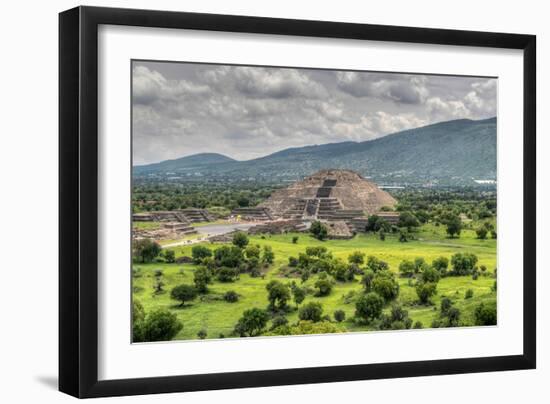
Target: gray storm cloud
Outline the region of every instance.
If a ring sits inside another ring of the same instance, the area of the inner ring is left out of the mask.
[[[304,69],[273,68],[182,63],[134,62],[132,70],[133,144],[134,164],[144,164],[204,152],[220,153],[241,160],[259,157],[285,148],[342,141],[364,141],[399,131],[442,121],[461,118],[480,119],[496,116],[497,80],[488,78],[402,74],[396,73],[350,72]]]

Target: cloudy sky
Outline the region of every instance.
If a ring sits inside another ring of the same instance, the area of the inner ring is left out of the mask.
[[[345,141],[364,141],[406,129],[458,118],[481,119],[496,116],[496,102],[497,80],[484,78],[322,70],[251,67],[183,63],[133,62],[133,142],[134,164],[138,165],[205,152],[217,152],[239,160],[255,158],[289,147]]]

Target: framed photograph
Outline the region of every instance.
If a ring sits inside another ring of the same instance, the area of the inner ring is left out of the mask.
[[[80,7],[60,13],[60,257],[59,390],[79,398],[480,372],[536,368],[535,80],[536,39],[528,35],[173,12]]]

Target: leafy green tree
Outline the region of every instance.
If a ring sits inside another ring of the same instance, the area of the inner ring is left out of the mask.
[[[259,246],[257,245],[248,245],[244,251],[244,253],[245,257],[249,260],[254,259],[259,260],[260,258],[260,253],[261,251]]]
[[[273,264],[275,257],[272,247],[268,245],[264,245],[263,249],[262,262],[269,265]]]
[[[432,267],[438,271],[442,274],[446,273],[449,263],[449,262],[448,258],[441,256],[437,258],[435,258],[432,262]]]
[[[451,258],[451,264],[453,269],[451,274],[461,276],[468,275],[472,274],[476,266],[478,259],[476,255],[472,253],[455,253]]]
[[[467,289],[465,293],[465,297],[463,298],[468,299],[469,299],[473,298],[474,294],[474,293],[473,289]]]
[[[449,310],[453,305],[452,301],[447,297],[442,297],[441,301],[440,302],[440,312],[442,316],[446,316]]]
[[[363,252],[359,251],[353,251],[348,257],[348,262],[352,264],[358,265],[362,265],[364,263],[364,259],[365,255]]]
[[[355,316],[360,319],[364,321],[369,322],[375,319],[380,317],[384,304],[384,299],[375,292],[370,292],[363,295],[358,299],[356,303],[356,307]]]
[[[212,256],[212,252],[208,247],[201,245],[196,245],[192,247],[192,256],[193,260],[196,264],[200,264],[204,259]]]
[[[314,238],[318,239],[318,240],[322,241],[326,239],[328,235],[328,230],[326,226],[322,223],[319,221],[314,221],[311,226],[310,228],[310,232]]]
[[[421,274],[420,275],[421,282],[428,283],[435,283],[439,282],[440,278],[440,272],[435,269],[427,265],[425,265],[422,270]]]
[[[240,318],[235,326],[234,331],[236,334],[242,337],[248,336],[251,337],[255,336],[260,335],[265,328],[269,319],[269,314],[264,310],[257,308],[253,308],[248,310],[244,311],[242,317]]]
[[[292,238],[292,242],[293,244],[297,244],[297,243],[299,239],[299,237],[297,236],[293,236]]]
[[[216,266],[221,267],[237,268],[244,260],[242,248],[235,246],[229,247],[231,246],[224,245],[215,250],[214,255]]]
[[[419,299],[420,303],[425,304],[431,303],[430,302],[430,298],[436,294],[437,292],[437,284],[435,283],[427,282],[429,283],[419,282],[416,286],[416,292]]]
[[[171,340],[180,332],[184,325],[178,320],[176,314],[170,312],[162,309],[160,310],[155,310],[148,314],[143,322],[140,333],[137,336],[137,340],[134,335],[134,342],[144,342],[167,341]]]
[[[235,268],[222,267],[218,269],[217,273],[217,277],[218,281],[225,283],[234,282],[238,276],[238,270]]]
[[[202,329],[197,332],[197,337],[202,340],[205,339],[206,339],[207,335],[207,331],[204,329]]]
[[[161,248],[159,244],[153,240],[149,239],[142,239],[133,241],[133,257],[143,263],[152,262],[161,252]]]
[[[380,229],[379,232],[379,238],[381,241],[385,241],[386,237],[386,233],[385,232],[383,229]]]
[[[479,227],[476,231],[477,238],[483,240],[487,238],[487,235],[488,231],[485,227],[481,226],[483,227]]]
[[[143,325],[145,318],[145,312],[143,307],[141,303],[137,299],[133,299],[132,306],[132,341],[138,342],[143,340]]]
[[[330,280],[325,278],[326,279],[319,279],[315,282],[314,287],[318,289],[317,296],[325,296],[329,295],[332,290],[332,284]]]
[[[457,215],[451,215],[446,221],[446,227],[447,225],[446,231],[448,235],[452,238],[456,237],[455,236],[459,237],[462,229],[462,222],[459,216]]]
[[[345,312],[342,310],[336,310],[333,315],[336,322],[340,323],[345,320],[346,316]]]
[[[294,285],[291,289],[294,301],[298,307],[302,303],[306,297],[306,293],[304,289],[296,285]]]
[[[272,330],[277,328],[286,326],[288,323],[288,319],[283,315],[276,315],[272,320],[272,324],[271,328]]]
[[[411,277],[414,275],[415,271],[415,265],[412,261],[408,260],[405,260],[400,263],[399,268],[399,272],[405,277]]]
[[[447,313],[447,319],[449,328],[450,327],[456,327],[459,325],[460,315],[461,314],[459,309],[455,307],[450,307]]]
[[[320,322],[323,314],[323,310],[322,305],[318,302],[309,302],[301,307],[299,310],[298,316],[300,320],[308,320],[314,322]]]
[[[172,250],[165,250],[164,254],[164,258],[167,263],[174,263],[175,261],[175,252]]]
[[[236,232],[233,237],[232,239],[232,243],[236,246],[242,249],[248,245],[249,241],[248,236],[243,232]]]
[[[489,304],[481,303],[474,309],[475,324],[480,326],[493,325],[497,325],[497,317],[496,304]]]
[[[387,271],[376,273],[372,282],[372,291],[376,292],[380,296],[387,302],[397,298],[399,291],[399,285],[394,278],[393,273]]]
[[[415,228],[421,225],[420,224],[418,218],[413,214],[409,211],[405,211],[400,213],[398,224],[399,227],[406,227],[409,232],[414,228]]]
[[[287,303],[290,298],[290,294],[289,287],[281,282],[277,280],[272,280],[265,286],[268,293],[269,309],[274,311],[277,310],[285,310],[287,307]]]
[[[200,267],[195,270],[194,275],[194,281],[195,287],[199,293],[207,293],[208,289],[207,285],[211,282],[212,277],[210,271],[206,268]]]
[[[367,262],[366,267],[374,272],[385,271],[389,269],[389,267],[388,263],[382,260],[381,260],[376,257],[372,255],[367,257]]]
[[[191,301],[195,299],[198,293],[197,289],[193,286],[185,284],[181,284],[173,288],[171,292],[171,298],[180,302],[180,307],[184,306],[186,301]]]
[[[371,292],[372,290],[373,281],[375,276],[375,274],[372,270],[368,269],[370,270],[365,270],[362,278],[361,281],[365,289],[365,292]]]

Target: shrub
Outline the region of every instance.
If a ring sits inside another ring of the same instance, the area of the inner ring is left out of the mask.
[[[380,272],[375,274],[372,283],[372,291],[376,292],[380,296],[387,302],[394,299],[398,297],[399,291],[399,285],[394,278],[392,273],[388,272]]]
[[[242,249],[248,245],[249,241],[248,237],[247,236],[244,232],[237,232],[233,235],[232,242],[233,244],[239,248]]]
[[[231,291],[227,291],[223,296],[223,299],[227,302],[232,303],[236,302],[239,300],[239,296],[238,293],[232,290],[229,290]]]
[[[309,302],[300,308],[299,311],[298,316],[300,320],[306,320],[314,322],[317,322],[321,320],[323,313],[323,309],[321,304],[317,302]]]
[[[280,327],[285,326],[288,324],[288,320],[285,316],[279,315],[277,316],[275,316],[272,320],[272,327],[270,328],[274,329]]]
[[[364,263],[364,259],[365,255],[363,252],[359,251],[353,251],[348,257],[348,262],[351,264],[361,265]]]
[[[399,268],[399,272],[405,277],[410,277],[414,274],[415,270],[415,266],[413,262],[409,260],[405,260],[400,263]]]
[[[294,285],[291,289],[291,290],[295,304],[298,306],[303,302],[306,296],[306,292],[304,289]]]
[[[451,327],[457,327],[459,324],[460,315],[460,311],[459,309],[455,307],[450,307],[447,313],[448,326]]]
[[[242,337],[247,336],[251,336],[249,337],[260,335],[267,323],[269,319],[268,313],[264,310],[257,308],[254,308],[244,311],[242,317],[238,321],[233,331],[238,335]]]
[[[244,253],[245,257],[249,260],[254,259],[259,260],[260,258],[260,247],[257,245],[250,245],[245,248]]]
[[[380,229],[379,232],[379,238],[381,241],[385,241],[386,237],[385,233],[383,229]]]
[[[299,239],[299,237],[297,236],[293,236],[292,238],[292,242],[293,244],[297,244],[297,243]]]
[[[204,329],[200,329],[202,330],[199,330],[197,334],[198,338],[202,340],[206,338],[207,336],[207,331]]]
[[[406,227],[410,232],[412,227],[418,227],[420,224],[417,217],[409,211],[405,211],[400,213],[398,225],[400,227]]]
[[[220,267],[217,274],[217,279],[221,282],[227,283],[230,282],[234,282],[237,276],[238,276],[238,273],[234,268]]]
[[[297,267],[299,263],[298,259],[295,257],[292,256],[288,257],[288,265],[291,267]]]
[[[328,230],[326,226],[320,222],[318,221],[314,221],[311,226],[310,228],[310,232],[314,238],[318,239],[319,240],[325,240],[328,234]]]
[[[342,310],[336,310],[333,315],[335,320],[336,321],[340,323],[341,322],[345,320],[346,316],[345,312]]]
[[[197,245],[192,247],[192,257],[195,263],[199,264],[204,259],[212,256],[212,252],[208,247],[201,245]]]
[[[167,263],[174,263],[175,261],[175,252],[172,250],[166,250],[164,253],[164,258]]]
[[[446,230],[449,235],[449,237],[453,238],[456,236],[460,236],[460,235],[462,228],[462,222],[459,216],[457,215],[451,215],[450,217],[446,219],[447,230],[446,228]]]
[[[237,268],[243,261],[244,257],[241,248],[234,246],[232,247],[225,245],[215,250],[214,255],[216,266],[221,267]]]
[[[481,228],[476,229],[476,234],[477,238],[483,240],[487,238],[487,234],[488,232],[487,228],[482,226],[483,227],[479,227]]]
[[[457,253],[452,256],[451,261],[452,269],[453,267],[452,274],[455,275],[460,275],[458,276],[468,275],[472,273],[475,267],[478,260],[477,255],[470,253]]]
[[[432,267],[438,271],[443,274],[447,271],[449,262],[448,258],[442,256],[437,258],[432,261]]]
[[[207,286],[211,281],[211,275],[209,270],[205,268],[201,267],[202,268],[197,268],[194,273],[194,281],[195,287],[199,293],[206,293],[208,290]]]
[[[422,329],[423,327],[423,323],[421,321],[417,321],[413,324],[412,328],[417,329]]]
[[[440,273],[436,270],[426,265],[423,269],[420,276],[421,281],[425,283],[436,283],[439,281],[440,277]]]
[[[497,317],[496,304],[488,304],[482,303],[476,307],[474,311],[475,323],[477,325],[485,326],[486,325],[496,325],[497,321]]]
[[[381,260],[374,256],[368,256],[366,265],[368,269],[372,270],[374,272],[384,271],[389,269],[389,264],[388,266],[387,262]]]
[[[372,286],[375,275],[375,273],[371,270],[365,270],[361,282],[362,283],[364,287],[366,292],[368,292],[372,291]]]
[[[384,299],[375,292],[369,292],[358,299],[356,303],[356,308],[355,315],[358,319],[369,322],[381,316],[384,303]]]
[[[273,263],[275,258],[275,254],[273,252],[272,247],[268,245],[264,245],[263,249],[262,262],[269,265]]]
[[[420,303],[425,304],[431,303],[430,302],[430,298],[437,293],[437,286],[435,283],[427,282],[429,283],[419,282],[416,286],[416,292],[419,299]]]
[[[320,278],[315,282],[314,286],[318,289],[317,296],[325,296],[329,295],[332,290],[332,284],[329,279],[322,279]]]
[[[178,320],[176,315],[166,310],[157,310],[148,314],[142,324],[138,333],[134,335],[134,342],[143,342],[166,341],[173,339],[183,327],[183,324]]]
[[[440,305],[441,315],[446,317],[447,313],[452,306],[453,304],[451,300],[447,297],[443,297],[441,300]]]

